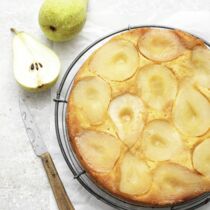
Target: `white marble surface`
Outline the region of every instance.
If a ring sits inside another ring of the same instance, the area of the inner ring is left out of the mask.
[[[114,210],[94,198],[79,185],[73,178],[63,158],[58,146],[54,130],[54,106],[52,99],[55,95],[56,86],[52,90],[44,93],[36,94],[31,94],[26,92],[19,88],[13,78],[12,57],[12,44],[11,46],[12,35],[9,30],[12,27],[29,32],[54,49],[59,56],[62,62],[62,71],[60,79],[70,63],[81,50],[97,38],[123,27],[130,25],[159,24],[178,27],[194,33],[210,41],[210,29],[209,25],[210,17],[210,0],[184,0],[180,1],[172,0],[103,0],[90,0],[89,5],[87,22],[83,30],[75,39],[70,42],[62,43],[54,43],[50,42],[45,38],[40,29],[37,20],[38,12],[43,0],[0,0],[0,44],[1,48],[0,57],[0,70],[1,74],[0,81],[0,167],[0,210],[57,210],[55,202],[40,160],[35,156],[26,135],[20,116],[18,104],[18,100],[19,96],[26,98],[34,116],[41,130],[42,135],[55,162],[57,168],[69,195],[75,206],[76,210]],[[210,209],[210,204],[199,209],[206,210]]]

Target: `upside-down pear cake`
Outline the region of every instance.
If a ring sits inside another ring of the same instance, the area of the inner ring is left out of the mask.
[[[69,97],[67,113],[67,124],[70,140],[77,157],[88,174],[98,185],[110,193],[128,201],[153,205],[172,205],[192,199],[210,190],[210,52],[202,40],[182,31],[178,30],[147,28],[129,30],[114,37],[93,53],[85,62],[77,73]]]

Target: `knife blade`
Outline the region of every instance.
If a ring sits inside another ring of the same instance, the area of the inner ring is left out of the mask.
[[[25,102],[20,98],[19,99],[19,104],[21,116],[27,133],[29,139],[36,155],[40,157],[44,166],[47,175],[57,203],[59,210],[75,210],[66,192],[55,166],[50,154],[47,150],[47,148],[40,134],[40,132],[38,126],[37,126],[31,113]]]
[[[27,134],[33,148],[35,153],[37,156],[41,156],[43,154],[47,152],[47,148],[40,134],[39,128],[38,128],[30,111],[23,100],[20,97],[19,100],[19,104],[22,120],[23,120],[26,131]]]

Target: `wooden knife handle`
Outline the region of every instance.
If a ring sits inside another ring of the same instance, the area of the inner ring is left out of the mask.
[[[62,182],[59,176],[52,159],[49,153],[47,152],[41,155],[41,157],[42,161],[48,177],[49,181],[55,197],[59,210],[75,210],[66,192]]]

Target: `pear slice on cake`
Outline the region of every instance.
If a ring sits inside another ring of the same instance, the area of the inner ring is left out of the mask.
[[[98,50],[96,52],[91,60],[89,65],[92,72],[94,72],[104,79],[115,81],[123,81],[131,77],[136,71],[138,67],[139,61],[139,57],[138,52],[132,42],[124,40],[112,40]]]
[[[140,69],[140,70],[137,77],[137,83],[138,93],[142,98],[150,107],[154,109],[161,110],[167,107],[175,99],[177,91],[177,83],[176,78],[170,70],[166,67],[161,65],[153,64],[151,65],[147,65]]]
[[[109,84],[99,77],[95,77],[94,76],[90,77],[86,77],[78,81],[73,88],[72,93],[72,101],[75,107],[77,107],[80,111],[88,120],[91,125],[98,125],[102,123],[105,120],[106,112],[107,111],[111,96],[111,89],[109,85]]]
[[[114,124],[117,129],[117,133],[120,138],[127,146],[131,147],[137,140],[139,136],[144,125],[143,114],[142,114],[144,110],[144,105],[140,98],[131,94],[127,93],[127,94],[122,95],[115,98],[111,101],[108,111],[108,113]]]
[[[194,79],[196,87],[209,99],[210,99],[210,53],[209,49],[202,47],[195,47],[192,52],[192,62],[194,66],[195,70],[195,75]]]
[[[193,163],[194,167],[197,171],[210,178],[210,138],[206,139],[198,145],[196,147],[193,153]]]
[[[183,147],[181,137],[174,127],[168,122],[164,120],[154,120],[149,123],[144,129],[142,143],[142,149],[147,158],[154,161],[159,161],[168,160],[181,151],[182,147]]]
[[[101,173],[109,172],[111,171],[120,155],[121,149],[121,143],[118,139],[111,135],[103,132],[94,131],[90,130],[86,130],[78,135],[75,139],[76,148],[79,153],[81,156],[83,163],[88,167],[97,172],[103,172]]]
[[[172,60],[176,58],[182,54],[184,49],[179,39],[176,34],[171,31],[168,30],[154,29],[147,32],[141,37],[140,38],[138,42],[138,47],[141,53],[147,58],[154,61],[163,62]]]
[[[210,75],[210,53],[209,49],[202,47],[195,47],[192,52],[192,62],[198,70],[207,74]]]
[[[184,84],[181,88],[178,94],[174,105],[173,112],[173,120],[175,124],[175,125],[178,129],[182,133],[188,136],[201,136],[207,132],[210,127],[210,104],[206,97],[205,97],[198,91],[192,86]]]
[[[154,173],[153,180],[157,187],[156,196],[159,195],[159,202],[163,204],[166,203],[173,203],[175,200],[180,202],[186,199],[187,198],[195,197],[195,196],[205,192],[209,191],[210,187],[209,181],[204,177],[199,174],[192,171],[178,164],[171,162],[162,162],[164,163],[160,163],[158,167],[154,170],[153,175]]]
[[[50,49],[44,45],[39,42],[28,34],[24,32],[18,32],[12,28],[11,30],[16,33],[13,41],[14,67],[14,75],[17,82],[25,89],[29,91],[36,92],[50,88],[57,81],[60,71],[60,62],[58,56]]]
[[[124,157],[120,166],[120,179],[119,190],[124,193],[131,195],[142,195],[148,192],[152,184],[152,178],[149,167],[147,165],[144,161],[137,158],[129,153],[127,153]]]

